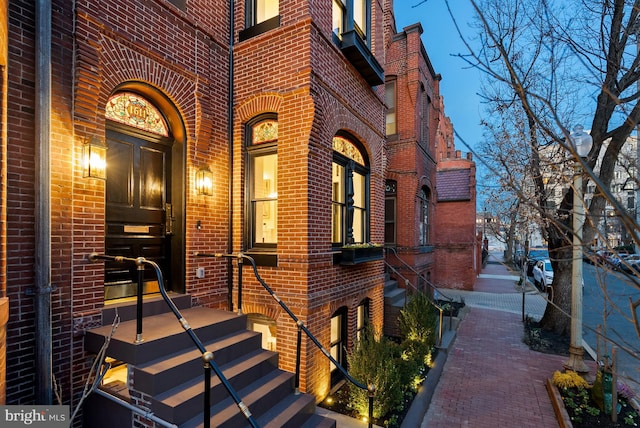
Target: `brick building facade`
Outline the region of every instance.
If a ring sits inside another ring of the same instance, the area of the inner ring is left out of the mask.
[[[76,406],[94,356],[84,350],[84,333],[112,319],[103,319],[103,311],[127,298],[130,273],[111,263],[89,263],[91,252],[120,255],[125,246],[131,257],[146,256],[160,261],[170,293],[190,296],[191,305],[222,309],[237,301],[238,268],[217,258],[197,257],[197,253],[244,253],[256,259],[261,277],[341,363],[365,317],[379,330],[383,322],[384,263],[380,258],[361,264],[346,262],[345,245],[385,241],[385,184],[394,181],[398,185],[397,218],[414,219],[395,225],[397,243],[418,271],[435,281],[433,242],[436,235],[436,162],[434,155],[440,121],[447,122],[438,90],[438,80],[419,40],[421,29],[415,25],[396,35],[391,29],[393,1],[364,3],[368,11],[354,16],[350,0],[343,11],[331,2],[276,1],[276,11],[251,8],[255,5],[274,5],[273,1],[236,2],[232,14],[228,3],[215,0],[154,0],[143,2],[58,1],[29,3],[13,2],[7,5],[4,72],[0,199],[0,282],[9,302],[6,349],[6,404],[53,403],[54,387],[65,404]],[[242,310],[252,326],[267,336],[284,370],[294,371],[297,327],[269,297],[245,265]],[[307,339],[303,342],[301,389],[322,399],[335,381],[329,361]],[[397,138],[387,144],[385,133],[385,74],[403,85],[397,99],[399,118],[407,108],[413,121],[398,121]],[[86,175],[85,150],[106,148],[106,180]],[[209,173],[210,187],[202,193],[200,171]],[[154,293],[154,279],[143,274],[149,295]],[[233,298],[228,297],[229,284],[234,285]]]

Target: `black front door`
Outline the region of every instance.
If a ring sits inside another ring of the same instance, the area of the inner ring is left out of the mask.
[[[171,174],[172,153],[171,140],[164,138],[148,137],[111,130],[107,130],[107,171],[106,192],[105,251],[107,255],[133,257],[142,257],[155,262],[160,266],[166,287],[170,289],[173,221]],[[136,295],[138,283],[138,269],[134,263],[109,262],[105,263],[105,300]],[[146,264],[143,276],[143,290],[145,294],[157,292],[159,286],[155,270]]]

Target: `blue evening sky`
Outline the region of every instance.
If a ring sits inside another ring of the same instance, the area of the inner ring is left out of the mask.
[[[470,151],[467,145],[476,150],[482,138],[479,124],[482,107],[480,98],[477,94],[480,87],[480,73],[460,58],[452,56],[458,54],[466,54],[467,50],[460,38],[449,14],[444,0],[428,0],[422,4],[420,0],[394,0],[396,30],[400,32],[405,27],[420,22],[423,28],[422,40],[435,71],[441,75],[440,92],[444,98],[445,112],[452,122],[456,132],[464,141],[455,136],[455,147],[463,152]],[[473,38],[475,32],[467,25],[473,20],[473,8],[468,0],[448,0],[459,27],[467,37]],[[474,153],[474,159],[480,168],[479,160]]]

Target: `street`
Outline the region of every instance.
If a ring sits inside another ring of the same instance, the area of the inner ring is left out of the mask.
[[[637,334],[629,301],[630,297],[633,302],[640,300],[640,278],[632,275],[628,277],[622,273],[584,263],[583,267],[584,279],[583,306],[583,338],[595,351],[597,343],[595,330],[598,325],[602,325],[602,334],[609,340],[618,344],[618,372],[620,380],[630,384],[635,382],[637,388],[640,384],[640,339]],[[607,341],[605,354],[611,354],[611,342]],[[637,309],[640,316],[640,308]]]

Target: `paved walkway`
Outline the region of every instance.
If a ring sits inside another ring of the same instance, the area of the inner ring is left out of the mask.
[[[457,336],[448,356],[428,409],[420,427],[470,427],[474,428],[527,427],[558,427],[557,421],[544,384],[555,370],[561,370],[566,357],[546,354],[530,351],[522,341],[523,332],[522,315],[522,291],[518,283],[519,277],[505,267],[495,255],[491,253],[489,262],[477,280],[473,291],[442,290],[442,294],[457,298],[462,297],[469,310],[458,329]],[[525,313],[537,319],[542,316],[546,304],[543,297],[530,285],[525,291]]]

